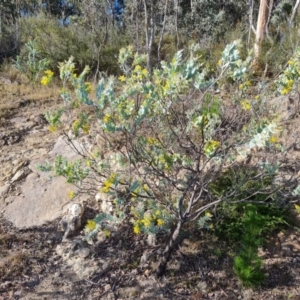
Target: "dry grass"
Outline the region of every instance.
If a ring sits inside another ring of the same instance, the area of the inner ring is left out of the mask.
[[[0,74],[0,119],[2,118],[7,119],[13,114],[15,110],[30,103],[36,102],[55,101],[59,100],[59,89],[54,85],[49,87],[45,87],[40,85],[33,85],[27,81],[23,77],[22,80],[24,81],[11,81],[6,74]]]

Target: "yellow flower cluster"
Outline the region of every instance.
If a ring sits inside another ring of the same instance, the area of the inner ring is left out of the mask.
[[[75,196],[75,192],[74,191],[70,191],[69,196],[70,199],[73,199]]]
[[[275,136],[271,136],[269,139],[269,142],[272,143],[276,143],[278,140],[279,139]]]
[[[246,111],[251,109],[251,103],[250,105],[249,101],[245,100],[243,100],[242,99],[241,104],[242,109]]]
[[[46,86],[50,84],[54,75],[54,71],[53,73],[51,70],[48,70],[44,71],[44,73],[45,74],[42,78],[41,80],[41,84]]]
[[[286,88],[282,89],[281,93],[282,95],[286,95],[291,92],[292,89],[294,84],[294,80],[290,79],[286,79],[285,83],[285,87]]]
[[[240,84],[239,87],[240,90],[247,90],[252,84],[253,83],[249,80],[245,81],[245,82]]]
[[[100,191],[104,193],[108,193],[110,189],[115,182],[116,177],[116,173],[112,173],[110,177],[106,179],[103,183],[103,187]]]
[[[300,76],[300,49],[297,49],[292,59],[289,60],[287,68],[284,70],[283,74],[279,76],[279,78],[277,82],[279,84],[280,88],[279,87],[280,92],[282,95],[286,95],[290,93],[296,85],[299,80]]]
[[[207,142],[204,147],[204,151],[207,156],[209,156],[213,154],[216,150],[216,149],[220,147],[220,143],[219,141],[211,140]]]
[[[103,122],[106,124],[110,121],[111,117],[111,115],[107,114],[106,114],[103,119]]]
[[[89,134],[90,126],[88,124],[84,124],[82,127],[83,132],[87,135]]]
[[[85,227],[85,231],[89,232],[93,231],[96,227],[96,222],[93,220],[87,220],[87,223]]]
[[[143,218],[134,222],[134,225],[133,230],[135,234],[139,234],[144,226],[145,229],[146,228],[150,228],[152,224],[154,226],[162,227],[165,223],[163,219],[162,213],[161,211],[157,209],[154,213],[155,214],[150,215],[144,214]],[[135,208],[131,208],[131,211],[135,217],[138,217],[139,214],[133,209]]]
[[[294,206],[297,213],[300,214],[300,206],[296,204]]]
[[[126,79],[127,78],[123,75],[119,77],[119,80],[122,82],[124,82]]]
[[[158,144],[158,140],[152,137],[148,137],[147,139],[147,143],[150,145],[157,145]]]
[[[90,82],[86,82],[84,83],[85,85],[85,90],[88,94],[89,93],[92,91],[92,84]]]
[[[50,124],[49,129],[53,134],[56,130],[56,127],[52,125],[51,126]]]

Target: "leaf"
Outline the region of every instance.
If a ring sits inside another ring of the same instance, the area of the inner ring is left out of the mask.
[[[131,193],[132,192],[135,191],[139,186],[140,185],[138,181],[135,181],[130,187],[129,189]]]

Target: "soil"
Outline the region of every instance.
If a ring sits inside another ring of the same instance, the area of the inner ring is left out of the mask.
[[[234,274],[232,268],[232,255],[225,242],[217,239],[210,233],[201,231],[188,235],[183,235],[169,262],[167,271],[161,279],[156,279],[154,272],[159,256],[163,249],[168,236],[159,236],[156,246],[148,246],[145,236],[137,236],[132,231],[132,225],[125,222],[120,229],[111,236],[93,245],[86,245],[90,250],[87,260],[104,262],[108,264],[104,270],[100,270],[91,277],[80,279],[75,273],[56,252],[57,246],[62,244],[63,232],[59,225],[60,219],[48,223],[42,226],[23,229],[17,229],[0,215],[0,300],[19,299],[172,299],[300,299],[300,232],[295,228],[290,227],[283,231],[274,233],[260,253],[266,270],[267,280],[262,287],[255,289],[245,289]],[[44,112],[60,104],[58,98],[52,91],[39,97],[32,97],[32,91],[25,95],[18,84],[0,80],[0,85],[2,93],[0,123],[0,188],[13,176],[12,168],[22,159],[30,159],[37,149],[47,152],[51,150],[57,138],[56,135],[47,130],[47,124],[43,118]],[[88,206],[85,212],[84,220],[92,218],[97,214],[97,206]],[[5,192],[11,195],[18,195],[18,183]],[[12,119],[21,121],[19,127],[11,127]],[[77,238],[84,234],[79,232]]]

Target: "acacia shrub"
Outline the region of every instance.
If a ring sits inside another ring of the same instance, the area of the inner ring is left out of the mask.
[[[240,60],[238,42],[226,46],[218,63],[218,73],[215,78],[208,76],[205,68],[199,63],[198,48],[195,44],[190,47],[188,55],[184,56],[182,51],[177,52],[170,63],[162,62],[161,68],[153,70],[151,75],[145,67],[147,56],[136,54],[131,46],[120,50],[119,63],[124,74],[118,78],[113,77],[101,78],[98,83],[95,98],[92,99],[85,78],[88,72],[88,67],[80,74],[75,73],[75,64],[72,58],[60,65],[60,77],[63,82],[62,96],[65,106],[57,111],[45,114],[52,130],[62,130],[71,147],[83,157],[82,161],[70,162],[59,156],[53,166],[49,165],[39,166],[44,170],[54,170],[56,175],[66,176],[68,182],[75,184],[81,192],[94,193],[109,209],[110,213],[103,212],[88,224],[88,237],[91,237],[104,226],[106,221],[119,222],[129,219],[136,234],[152,235],[162,231],[168,232],[170,237],[157,270],[157,275],[162,276],[171,252],[175,246],[183,226],[189,223],[202,228],[208,225],[213,217],[209,210],[222,203],[251,202],[255,195],[269,195],[258,200],[263,202],[267,199],[270,205],[278,203],[278,192],[283,187],[276,181],[265,179],[273,176],[280,166],[270,159],[266,159],[263,155],[271,149],[280,153],[270,141],[278,132],[276,119],[261,119],[258,109],[243,98],[247,85],[247,68],[252,59]],[[244,186],[236,179],[228,187],[225,193],[217,193],[213,185],[228,171],[242,167],[247,170],[247,162],[256,152],[257,156],[250,165],[255,172],[245,172],[242,183],[256,181],[266,183],[254,185],[246,194]],[[225,78],[230,78],[235,85],[240,83],[242,90],[237,93],[241,98],[234,98],[231,105],[236,111],[235,119],[230,120],[224,104],[214,91]],[[77,147],[72,140],[83,135],[89,135],[100,138],[107,143],[107,147]],[[63,129],[68,125],[60,119],[63,113],[70,116],[63,120],[71,120],[72,134]],[[86,105],[92,108],[90,116],[84,113],[77,115],[73,112]],[[67,90],[68,84],[72,85],[77,99],[72,98],[73,93]]]

